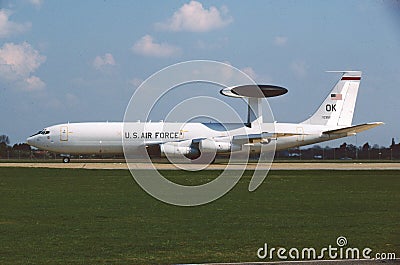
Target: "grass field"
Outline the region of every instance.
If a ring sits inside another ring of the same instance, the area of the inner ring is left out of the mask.
[[[362,248],[369,247],[378,252],[394,252],[400,256],[400,171],[272,171],[262,186],[253,193],[248,192],[247,188],[252,172],[247,172],[238,185],[224,197],[212,203],[198,207],[178,207],[165,204],[154,199],[141,190],[126,170],[40,169],[18,168],[0,168],[0,264],[115,264],[133,264],[258,261],[256,252],[264,243],[276,247],[309,247],[320,248],[336,244],[337,236],[346,236],[349,246]],[[169,179],[192,184],[211,178],[217,171],[190,173],[178,171],[164,171]]]

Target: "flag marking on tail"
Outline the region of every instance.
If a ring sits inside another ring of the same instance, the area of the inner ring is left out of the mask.
[[[342,100],[342,94],[331,94],[331,100]]]
[[[342,80],[353,81],[357,81],[361,80],[361,77],[360,76],[356,77],[343,76],[341,79]]]

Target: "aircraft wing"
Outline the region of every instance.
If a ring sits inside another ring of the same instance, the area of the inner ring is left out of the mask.
[[[368,123],[352,126],[334,130],[324,131],[323,134],[343,134],[347,133],[348,135],[352,135],[369,129],[385,124],[382,122],[374,122],[372,123]]]
[[[237,135],[233,136],[232,143],[239,145],[242,144],[254,143],[258,142],[265,143],[269,143],[271,138],[275,135],[274,134],[263,132],[264,133],[255,134],[241,135]]]
[[[233,141],[237,144],[255,143],[258,142],[264,143],[268,143],[272,140],[270,139],[274,139],[276,140],[278,138],[291,136],[302,135],[299,133],[288,133],[278,132],[272,133],[262,132],[264,133],[257,134],[241,135],[237,135],[233,137]]]

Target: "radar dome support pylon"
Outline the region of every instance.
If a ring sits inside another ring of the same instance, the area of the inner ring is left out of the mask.
[[[279,86],[269,85],[238,85],[240,86],[228,87],[221,90],[220,91],[221,94],[226,96],[238,98],[249,98],[247,103],[248,107],[247,120],[246,126],[251,128],[255,124],[259,125],[263,123],[262,110],[262,98],[266,98],[279,96],[287,93],[288,91],[287,89]]]

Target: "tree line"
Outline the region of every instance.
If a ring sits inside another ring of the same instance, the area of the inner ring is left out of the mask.
[[[21,143],[15,144],[12,146],[10,146],[10,138],[6,135],[0,135],[0,159],[9,158],[30,158],[32,154],[32,147],[25,143]]]
[[[297,148],[280,151],[276,152],[275,158],[300,159],[334,159],[351,160],[355,159],[368,160],[396,160],[400,159],[400,143],[396,144],[394,138],[392,138],[391,145],[387,147],[376,145],[378,144],[371,145],[367,142],[360,146],[356,146],[352,144],[343,143],[338,147],[328,147],[330,146],[322,147],[319,145],[315,145],[311,147],[307,148]]]
[[[294,148],[275,152],[275,159],[325,159],[329,160],[336,159],[348,160],[352,159],[371,160],[396,160],[400,159],[400,143],[395,142],[394,138],[392,138],[391,145],[387,147],[380,146],[376,144],[372,145],[372,146],[367,142],[360,146],[356,146],[352,144],[343,143],[338,147],[321,147],[320,145],[316,145],[306,148]],[[57,157],[57,154],[45,151],[35,149],[25,143],[20,143],[10,146],[10,138],[6,135],[0,135],[0,159],[33,158],[53,158]],[[89,155],[83,157],[102,157]]]

